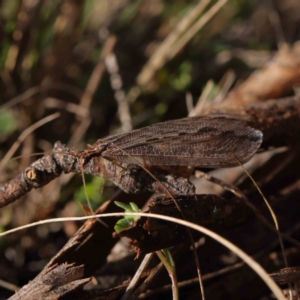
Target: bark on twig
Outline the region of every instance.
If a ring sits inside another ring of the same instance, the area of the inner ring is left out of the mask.
[[[118,165],[110,161],[96,156],[92,158],[92,150],[79,150],[67,147],[57,142],[54,147],[53,153],[38,160],[16,177],[1,187],[0,188],[0,208],[14,201],[28,192],[33,188],[38,188],[46,184],[63,173],[71,173],[69,172],[92,174],[98,176],[104,176],[111,180],[125,191],[131,193],[135,193],[143,191],[159,191],[164,192],[156,181],[142,169],[136,165],[124,163]],[[245,120],[249,125],[262,131],[264,135],[264,141],[271,145],[284,145],[300,132],[300,101],[298,97],[291,97],[278,100],[272,100],[244,107],[242,113],[246,116]],[[176,195],[181,191],[188,194],[194,191],[192,185],[182,178],[176,178],[172,176],[158,175],[159,179],[165,183],[172,193]],[[90,156],[88,162],[85,162],[85,158]],[[219,109],[213,112],[220,113]]]
[[[52,300],[59,299],[80,288],[90,281],[90,278],[81,279],[84,273],[84,269],[83,266],[76,266],[73,264],[68,264],[64,263],[64,264],[54,266],[46,272],[43,272],[27,285],[24,286],[16,293],[9,299],[13,300],[22,299],[26,300],[37,299],[47,299]]]

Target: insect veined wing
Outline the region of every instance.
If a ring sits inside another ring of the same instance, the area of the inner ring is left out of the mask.
[[[114,150],[114,145],[122,146],[122,149],[126,149],[132,146],[142,145],[152,140],[156,140],[158,136],[159,137],[164,138],[168,137],[177,136],[182,133],[191,132],[195,131],[195,128],[202,124],[203,128],[205,124],[205,120],[209,120],[209,122],[215,122],[217,118],[204,116],[205,117],[198,117],[186,118],[154,124],[143,128],[120,134],[109,136],[105,138],[99,140],[95,143],[101,149],[103,145],[107,145],[104,147],[108,149]],[[193,125],[198,122],[197,126]]]
[[[96,145],[107,144],[112,144],[121,146],[125,147],[129,147],[138,143],[142,144],[146,142],[152,138],[156,139],[159,136],[169,137],[176,136],[182,132],[195,131],[195,127],[194,123],[198,123],[198,127],[202,122],[202,127],[206,126],[205,125],[205,121],[207,120],[212,123],[217,121],[218,118],[214,116],[204,116],[200,117],[191,117],[180,119],[173,120],[154,124],[143,128],[120,134],[109,136],[105,138],[101,139],[96,142]],[[221,119],[225,119],[222,116]]]
[[[103,157],[122,162],[136,163],[132,160],[132,156],[143,165],[158,165],[174,166],[172,165],[208,167],[225,167],[238,165],[236,158],[243,163],[249,160],[260,146],[262,139],[262,133],[259,131],[247,126],[239,119],[228,116],[211,115],[207,116],[188,118],[155,124],[150,126],[123,134],[114,136],[98,141],[100,145],[106,143],[106,149],[102,154]]]

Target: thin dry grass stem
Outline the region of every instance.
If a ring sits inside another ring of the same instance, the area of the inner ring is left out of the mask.
[[[254,157],[254,159],[250,160],[250,164],[248,161],[248,165],[247,168],[250,173],[252,173],[256,170],[262,167],[266,164],[266,162],[277,155],[285,152],[288,151],[288,147],[284,146],[282,147],[276,148],[269,151],[265,151]],[[246,178],[248,178],[246,173],[241,169],[240,169],[235,179],[235,186],[239,186],[242,182],[244,182]],[[237,168],[236,171],[237,172],[239,168]]]
[[[182,37],[178,40],[176,42],[172,47],[168,53],[167,58],[169,60],[173,59],[190,40],[195,36],[197,32],[207,24],[219,11],[228,1],[229,0],[220,0],[214,4],[199,20],[190,27],[188,31],[186,31]]]
[[[145,280],[135,291],[131,296],[130,300],[133,300],[140,299],[140,295],[145,292],[151,283],[155,276],[161,272],[164,268],[164,266],[162,262],[160,262],[154,269],[153,268],[151,273]]]
[[[242,191],[236,186],[225,182],[211,175],[198,170],[195,173],[195,177],[198,178],[202,178],[213,183],[218,185],[222,187],[223,189],[232,193],[237,197],[244,201],[245,203],[267,227],[271,230],[276,233],[278,233],[277,230],[261,213],[248,199]],[[300,242],[299,242],[291,237],[287,234],[281,233],[281,235],[284,239],[292,244],[298,248],[300,248]]]
[[[203,281],[219,277],[220,276],[228,273],[232,271],[236,270],[245,266],[245,262],[240,262],[230,266],[226,267],[222,269],[203,275]],[[150,290],[145,293],[140,295],[140,299],[144,299],[151,296],[165,292],[169,291],[172,287],[171,283],[156,289]],[[198,277],[196,277],[191,279],[179,282],[178,283],[178,287],[181,288],[185,288],[191,285],[197,284],[198,282]]]
[[[54,82],[52,83],[43,85],[41,86],[46,88],[44,89],[47,89],[60,90],[68,93],[74,96],[79,99],[80,99],[83,93],[83,91],[79,88],[71,84],[70,84],[63,82]]]
[[[197,170],[195,172],[195,177],[198,178],[202,178],[206,180],[219,185],[224,189],[231,192],[239,198],[243,199],[247,197],[240,191],[240,189],[233,185],[225,182],[207,173]]]
[[[178,282],[176,274],[175,267],[171,266],[170,262],[168,260],[162,252],[163,251],[156,251],[156,253],[159,258],[162,262],[167,270],[172,282],[172,300],[179,300],[179,295]]]
[[[191,25],[200,15],[211,1],[212,0],[202,0],[192,9],[185,15],[167,37],[156,50],[151,57],[140,73],[137,77],[137,84],[140,86],[147,86],[153,77],[155,73],[165,65],[168,60],[167,58],[171,48],[173,45],[180,37]]]
[[[8,290],[15,292],[21,288],[17,286],[1,279],[0,280],[0,286]]]
[[[238,256],[256,272],[263,280],[273,293],[277,299],[282,300],[286,300],[282,292],[275,282],[269,276],[265,270],[254,260],[243,251],[235,245],[221,236],[214,232],[204,227],[184,220],[162,215],[145,213],[135,213],[131,212],[129,213],[114,213],[102,214],[91,216],[77,217],[59,218],[44,220],[25,225],[0,233],[0,237],[25,229],[33,227],[44,224],[48,224],[57,222],[74,221],[80,221],[87,220],[100,217],[125,216],[136,216],[156,218],[159,219],[176,223],[176,224],[188,227],[204,234],[212,238],[217,241],[230,250]]]
[[[113,50],[116,44],[117,40],[115,36],[109,36],[106,41],[103,47],[98,63],[93,70],[84,93],[81,98],[80,101],[79,105],[83,107],[88,108],[91,106],[93,97],[97,89],[102,78],[103,74],[105,70],[104,60],[106,56],[110,54]]]
[[[185,215],[181,209],[177,200],[176,199],[167,188],[163,185],[161,181],[159,181],[157,177],[148,170],[142,166],[140,162],[136,159],[130,155],[123,149],[115,145],[116,149],[117,148],[123,152],[129,157],[139,166],[146,172],[154,179],[155,179],[162,188],[166,193],[174,202],[183,219],[186,220],[188,219],[185,216]],[[188,229],[187,231],[190,239],[193,252],[195,259],[197,270],[199,281],[200,288],[202,296],[202,299],[205,300],[204,287],[203,285],[199,259],[196,250],[195,243],[194,239],[190,230]]]
[[[214,97],[213,102],[214,104],[222,102],[224,100],[233,84],[236,79],[236,74],[231,70],[230,70],[226,72],[221,80],[221,82],[224,78],[224,83],[221,88],[219,92],[215,98]]]
[[[134,103],[136,99],[140,96],[141,92],[141,88],[138,86],[133,86],[133,88],[132,86],[127,94],[128,103],[132,104],[133,103]]]
[[[20,166],[23,166],[26,168],[31,162],[31,160],[28,155],[29,155],[34,152],[34,134],[32,133],[30,134],[29,134],[20,147],[20,154],[22,157],[20,161]],[[22,168],[24,167],[20,167]]]
[[[8,109],[17,104],[24,101],[25,100],[42,91],[44,87],[40,86],[34,86],[23,93],[15,97],[8,101],[0,107],[0,111],[3,110]]]
[[[264,176],[263,179],[261,179],[259,183],[262,184],[270,182],[276,175],[281,173],[285,167],[291,163],[299,154],[300,146],[300,144],[294,148],[289,151],[287,151],[287,155],[281,160],[280,159],[280,164],[276,164],[269,173]]]
[[[82,106],[72,103],[61,100],[56,98],[50,97],[49,97],[45,99],[43,103],[47,109],[48,108],[63,109],[80,117],[85,118],[89,117],[90,115],[90,113],[88,109]]]
[[[235,158],[239,163],[240,167],[241,166],[253,183],[262,197],[271,214],[273,220],[276,228],[279,232],[279,226],[277,217],[271,206],[266,198],[257,184],[251,175],[243,165]]]
[[[38,152],[34,153],[28,154],[25,156],[31,157],[41,155],[47,155],[50,153],[44,152]],[[19,155],[21,156],[16,156],[10,159],[10,161],[13,161],[21,158],[25,155]]]
[[[18,16],[22,15],[26,17],[22,18],[18,17],[16,21],[12,35],[14,37],[19,34],[19,39],[13,38],[8,49],[8,50],[5,62],[5,68],[8,72],[13,73],[19,71],[21,77],[23,74],[23,72],[26,67],[24,65],[24,58],[31,48],[29,46],[28,39],[29,41],[28,35],[34,27],[35,22],[42,4],[42,1],[26,2],[26,1],[19,4],[16,13]]]
[[[8,109],[30,98],[35,95],[48,90],[61,90],[69,93],[74,95],[74,96],[79,98],[82,92],[79,89],[64,83],[56,82],[54,83],[56,84],[34,86],[30,88],[23,93],[11,99],[1,106],[0,107],[0,111]]]
[[[191,93],[189,92],[187,92],[186,95],[185,100],[186,98],[186,105],[188,113],[189,116],[190,114],[194,108],[193,103],[193,97]]]
[[[98,64],[95,67],[92,73],[86,88],[81,98],[79,105],[85,108],[85,109],[89,109],[91,105],[94,95],[100,83],[104,73],[105,69],[104,60],[107,55],[112,52],[115,46],[116,42],[116,36],[109,36],[106,41],[100,56]],[[87,117],[81,119],[80,123],[72,135],[69,142],[70,145],[75,145],[79,143],[82,139],[92,121]]]
[[[280,194],[281,196],[285,196],[289,195],[295,191],[298,191],[300,187],[300,179],[299,179],[290,185],[286,187],[281,190],[280,189]]]
[[[121,299],[122,300],[129,300],[134,290],[137,285],[139,280],[142,273],[143,272],[145,271],[154,255],[154,253],[148,253],[150,254],[146,254],[143,260],[135,274],[131,280],[124,293]]]
[[[61,114],[57,112],[42,119],[30,126],[21,133],[21,134],[8,151],[0,163],[0,170],[2,169],[11,158],[14,154],[20,145],[28,135],[38,128],[51,121],[59,117],[60,115]]]
[[[204,107],[207,102],[209,95],[214,85],[214,82],[211,80],[209,80],[206,84],[204,89],[196,105],[192,111],[189,114],[190,117],[197,116],[201,115],[202,112]]]
[[[72,146],[74,146],[78,144],[83,138],[91,123],[91,119],[89,118],[83,118],[79,125],[74,132],[71,137],[68,144]]]
[[[270,23],[274,31],[275,39],[276,37],[277,46],[279,50],[284,47],[287,47],[288,45],[285,38],[281,23],[279,15],[275,8],[272,0],[268,0],[270,1],[267,1],[268,11],[268,15]]]
[[[132,130],[132,125],[129,106],[127,97],[123,88],[123,84],[122,79],[120,75],[119,70],[117,59],[115,54],[112,52],[106,56],[104,60],[107,70],[110,75],[111,86],[114,91],[114,96],[118,105],[118,112],[121,124],[122,132],[126,132]]]

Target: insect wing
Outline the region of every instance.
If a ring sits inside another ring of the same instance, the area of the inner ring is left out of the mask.
[[[207,116],[187,118],[157,124],[123,134],[109,137],[103,140],[100,140],[96,143],[107,144],[106,149],[102,154],[103,157],[121,162],[133,163],[136,164],[136,160],[144,166],[164,166],[182,166],[217,167],[228,167],[238,165],[236,158],[242,163],[247,162],[255,153],[259,147],[262,141],[262,133],[259,131],[244,125],[244,122],[239,119],[226,116]]]

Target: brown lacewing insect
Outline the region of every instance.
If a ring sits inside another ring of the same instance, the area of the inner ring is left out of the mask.
[[[245,125],[245,120],[233,115],[207,115],[205,116],[186,118],[157,124],[99,140],[90,149],[82,150],[67,147],[58,142],[54,146],[52,154],[43,157],[33,163],[18,176],[0,188],[0,207],[4,206],[22,196],[33,188],[41,187],[62,174],[71,172],[91,174],[108,178],[127,193],[136,193],[146,191],[156,191],[165,192],[154,178],[147,173],[143,168],[150,169],[171,193],[175,195],[194,194],[194,186],[185,178],[173,176],[167,167],[185,166],[215,168],[216,167],[232,167],[238,165],[237,159],[241,164],[247,162],[256,152],[262,141],[262,132]]]
[[[247,162],[256,152],[262,141],[262,134],[260,131],[244,125],[242,120],[229,115],[209,115],[205,116],[185,118],[156,124],[126,133],[112,136],[97,141],[93,149],[94,153],[102,157],[107,159],[124,163],[134,163],[132,157],[144,167],[151,166],[192,166],[213,168],[218,167],[232,167],[238,165],[237,160],[242,163]]]

